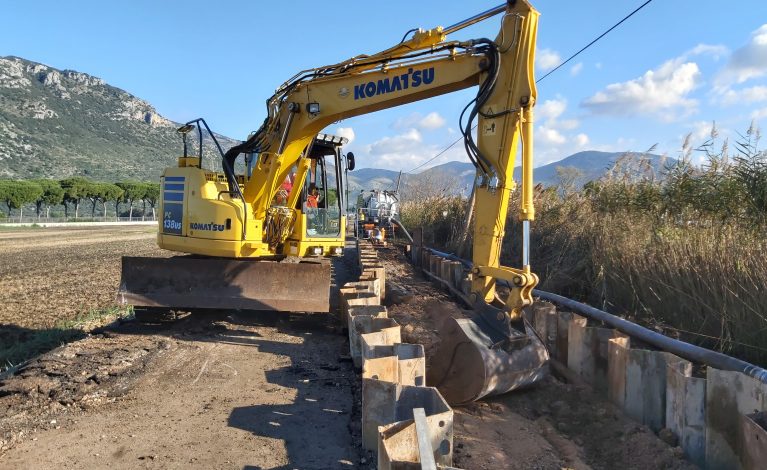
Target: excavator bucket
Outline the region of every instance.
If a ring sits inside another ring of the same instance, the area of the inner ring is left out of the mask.
[[[482,311],[470,319],[456,319],[448,317],[438,328],[440,340],[432,360],[427,369],[427,384],[436,387],[450,405],[459,405],[478,400],[486,396],[501,394],[536,383],[545,376],[548,370],[548,352],[540,339],[529,325],[521,322],[502,333],[488,320],[488,315],[497,315],[501,310],[485,304]]]
[[[273,310],[299,312],[329,312],[330,264],[326,261],[293,263],[182,256],[173,258],[122,257],[122,273],[117,303],[139,307],[156,307],[182,310],[213,309]]]

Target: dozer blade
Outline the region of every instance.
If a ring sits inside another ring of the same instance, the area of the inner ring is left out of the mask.
[[[427,371],[427,384],[436,387],[450,405],[459,405],[478,400],[486,396],[502,394],[518,388],[534,384],[547,374],[549,354],[544,345],[528,325],[518,325],[524,332],[512,327],[502,333],[487,320],[490,315],[497,316],[499,310],[484,303],[480,312],[471,319],[459,319],[447,318],[439,327],[440,342]]]
[[[330,264],[326,262],[281,263],[272,261],[263,261],[189,257],[164,258],[136,257],[123,257],[121,282],[116,302],[141,307],[165,307],[173,309],[222,309],[271,310],[301,312],[329,312]]]

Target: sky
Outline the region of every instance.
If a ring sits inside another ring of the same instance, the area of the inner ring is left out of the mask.
[[[258,2],[254,1],[142,0],[111,2],[85,0],[76,2],[5,0],[3,7],[4,25],[0,32],[0,56],[17,56],[61,69],[71,69],[94,75],[151,103],[161,115],[180,123],[203,116],[216,132],[242,140],[265,119],[265,101],[277,87],[298,71],[340,61],[359,54],[374,53],[396,44],[409,29],[451,25],[500,4],[492,1],[448,2],[442,0],[363,2],[349,0]],[[693,147],[705,142],[715,121],[720,141],[737,139],[754,121],[767,129],[767,0],[654,0],[636,15],[538,85],[534,149],[536,166],[552,163],[580,150],[643,151],[657,144],[655,152],[678,156],[686,135],[691,134]],[[458,138],[458,115],[477,90],[470,89],[338,122],[326,130],[350,138],[346,150],[356,153],[358,166],[408,171],[429,160]],[[540,13],[535,74],[543,75],[640,5],[644,0],[539,0],[532,3]],[[501,24],[498,16],[452,34],[448,39],[494,38]],[[459,143],[419,170],[453,160],[468,161]]]

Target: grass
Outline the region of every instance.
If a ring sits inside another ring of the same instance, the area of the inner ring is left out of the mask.
[[[133,315],[132,307],[119,307],[115,306],[102,309],[93,309],[74,318],[61,320],[56,323],[52,328],[40,329],[26,329],[10,325],[0,326],[0,370],[0,376],[12,373],[25,361],[56,348],[64,344],[84,338],[91,331],[115,320],[129,318]]]
[[[31,230],[42,229],[46,227],[34,223],[30,225],[20,226],[0,226],[0,232],[8,231],[9,232]],[[0,219],[0,223],[4,223],[2,219]]]
[[[562,186],[536,191],[536,219],[532,225],[531,254],[533,269],[541,279],[539,288],[582,301],[683,340],[723,352],[763,366],[767,365],[767,240],[767,152],[755,152],[742,160],[712,157],[708,166],[672,170],[662,178],[625,175],[588,184],[580,191]],[[456,252],[466,200],[436,198],[402,204],[402,220],[409,228],[424,227],[425,244]],[[519,207],[517,191],[512,197],[502,252],[502,264],[519,267],[521,248],[521,225],[513,208]],[[737,162],[725,167],[721,160]]]

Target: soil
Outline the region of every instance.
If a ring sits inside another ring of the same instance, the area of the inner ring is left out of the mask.
[[[146,325],[131,321],[120,322],[34,359],[0,382],[0,469],[49,468],[309,468],[375,468],[375,458],[360,448],[360,379],[350,363],[347,341],[333,315],[240,312],[224,311],[189,316],[171,325]],[[680,456],[679,449],[664,444],[648,429],[633,422],[586,389],[550,378],[532,388],[455,409],[454,437],[455,466],[467,469],[524,468],[691,468]],[[42,287],[14,309],[4,309],[1,321],[30,328],[43,327],[78,310],[66,308],[79,299],[86,305],[110,305],[119,277],[119,255],[162,253],[154,247],[154,234],[143,229],[98,230],[84,233],[48,230],[0,234],[1,285],[65,285],[69,288],[49,292]],[[447,316],[466,316],[460,306],[420,276],[394,247],[378,251],[392,285],[410,293],[389,306],[390,315],[402,323],[405,340],[425,344],[428,354],[439,339],[434,324]],[[333,264],[335,288],[350,278],[355,267],[350,253]],[[11,295],[0,289],[2,304]],[[14,267],[7,267],[5,259],[16,259]]]
[[[51,328],[59,320],[70,319],[94,309],[105,308],[113,306],[120,275],[120,257],[126,254],[137,256],[170,256],[170,252],[160,250],[156,243],[156,228],[144,226],[129,226],[125,227],[55,229],[35,229],[6,232],[0,232],[0,324],[12,324],[22,328]]]
[[[561,382],[552,376],[535,386],[461,407],[455,407],[454,438],[454,465],[468,469],[558,469],[562,468],[627,469],[682,469],[695,467],[683,459],[681,449],[671,447],[662,441],[648,428],[632,421],[614,406],[585,388]],[[422,343],[427,353],[427,369],[429,354],[439,341],[437,325],[447,317],[469,317],[470,313],[417,271],[397,247],[379,249],[379,256],[387,272],[387,284],[392,283],[405,291],[392,300],[407,299],[407,302],[388,304],[389,316],[396,319],[402,326],[403,341]]]

